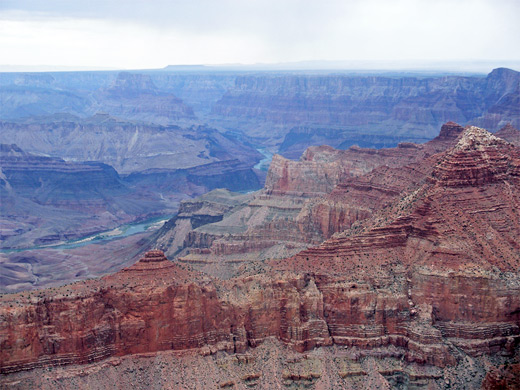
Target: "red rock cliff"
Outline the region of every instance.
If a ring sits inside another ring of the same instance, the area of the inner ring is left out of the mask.
[[[403,190],[400,197],[374,212],[372,216],[317,246],[288,259],[271,261],[267,270],[223,281],[184,268],[166,259],[161,251],[150,252],[133,266],[105,278],[37,292],[2,296],[0,313],[1,370],[5,374],[42,366],[98,361],[107,357],[166,350],[198,349],[203,355],[222,350],[234,353],[258,346],[269,338],[275,338],[298,351],[306,351],[322,345],[339,345],[379,359],[390,357],[427,367],[449,367],[469,357],[477,359],[482,355],[510,356],[518,351],[520,339],[520,247],[519,180],[520,150],[478,128],[468,128],[453,148],[429,161],[434,165],[423,173],[424,177]],[[496,377],[490,375],[487,383],[497,383]]]

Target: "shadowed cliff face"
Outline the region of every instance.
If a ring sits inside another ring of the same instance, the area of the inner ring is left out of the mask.
[[[149,192],[147,197],[141,198],[128,187],[113,168],[105,164],[93,162],[88,163],[68,162],[58,158],[38,156],[25,152],[15,145],[1,144],[0,149],[1,182],[0,187],[1,200],[0,205],[2,226],[1,239],[3,248],[15,248],[42,245],[79,238],[151,215],[161,208],[161,198]]]
[[[201,361],[251,354],[264,363],[248,378],[245,374],[230,381],[241,386],[252,380],[263,388],[280,385],[296,386],[303,381],[313,388],[332,388],[365,385],[397,387],[402,379],[411,385],[444,386],[448,383],[454,388],[478,388],[487,374],[485,385],[514,379],[502,365],[514,361],[520,339],[520,308],[519,257],[520,215],[518,210],[520,183],[520,149],[476,127],[467,127],[462,133],[454,123],[444,127],[439,139],[460,134],[447,150],[414,162],[419,179],[409,181],[398,197],[385,197],[388,204],[325,242],[289,258],[265,262],[263,269],[243,268],[244,275],[224,281],[203,274],[177,262],[168,261],[160,250],[147,253],[139,262],[109,277],[37,292],[1,296],[1,310],[2,370],[13,380],[31,380],[31,374],[11,374],[19,371],[58,365],[85,364],[117,356],[155,352],[191,350],[191,354],[175,355],[179,363],[193,362],[189,356],[209,355]],[[202,215],[204,206],[213,211],[219,203],[223,214],[233,205],[224,194],[215,194],[193,210]],[[273,353],[281,360],[284,373],[270,375],[268,363]],[[207,373],[213,382],[228,386],[226,369]],[[397,175],[391,167],[379,172],[391,181]],[[274,347],[262,349],[262,344],[277,340]],[[275,345],[280,343],[293,352],[284,352]],[[64,382],[80,375],[71,371],[68,375]],[[302,361],[304,355],[311,359],[305,366]],[[319,365],[331,359],[327,369]],[[340,345],[349,355],[338,353]],[[134,364],[144,364],[137,356]]]

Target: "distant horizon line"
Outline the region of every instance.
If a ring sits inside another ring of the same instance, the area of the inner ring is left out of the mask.
[[[170,64],[160,67],[139,67],[131,68],[107,66],[59,65],[30,65],[10,64],[0,65],[0,73],[28,73],[98,71],[156,71],[167,70],[188,71],[192,70],[233,71],[314,71],[388,72],[402,71],[413,72],[455,72],[488,73],[494,69],[502,67],[520,70],[520,60],[407,60],[305,60],[301,61],[281,62],[261,62],[249,64],[245,63],[195,64]]]

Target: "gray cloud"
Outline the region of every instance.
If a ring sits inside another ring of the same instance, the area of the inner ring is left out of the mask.
[[[380,59],[385,60],[408,59],[437,60],[460,59],[505,59],[520,60],[520,24],[516,22],[520,11],[520,2],[516,0],[349,0],[345,1],[271,0],[193,0],[189,1],[143,0],[91,0],[87,2],[66,0],[1,0],[0,5],[0,21],[17,21],[15,32],[4,31],[4,40],[0,39],[0,49],[12,49],[22,42],[23,28],[26,35],[37,34],[37,30],[48,32],[49,37],[56,35],[56,26],[72,21],[79,21],[75,39],[93,40],[82,44],[92,48],[94,56],[96,45],[104,46],[103,37],[117,44],[118,34],[129,34],[132,30],[147,39],[155,39],[157,49],[172,42],[184,50],[183,56],[157,54],[157,60],[192,62],[275,62],[319,59],[323,60]],[[66,38],[54,43],[51,39],[47,44],[50,52],[61,50],[67,47]],[[208,41],[207,54],[216,53],[214,61],[204,54],[204,41]],[[120,52],[121,59],[129,61],[133,54]],[[104,51],[97,56],[102,62],[102,55],[114,65],[114,59],[107,58]],[[215,46],[222,48],[222,56],[215,51]],[[248,43],[257,46],[256,56],[253,47],[248,47]],[[194,49],[190,57],[189,46]]]

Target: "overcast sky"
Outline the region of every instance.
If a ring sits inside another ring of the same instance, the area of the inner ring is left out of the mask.
[[[104,67],[130,69],[163,67],[169,64],[275,63],[314,60],[341,61],[363,60],[408,61],[440,61],[507,60],[520,61],[520,0],[312,0],[186,0],[0,0],[0,65],[46,65]]]

